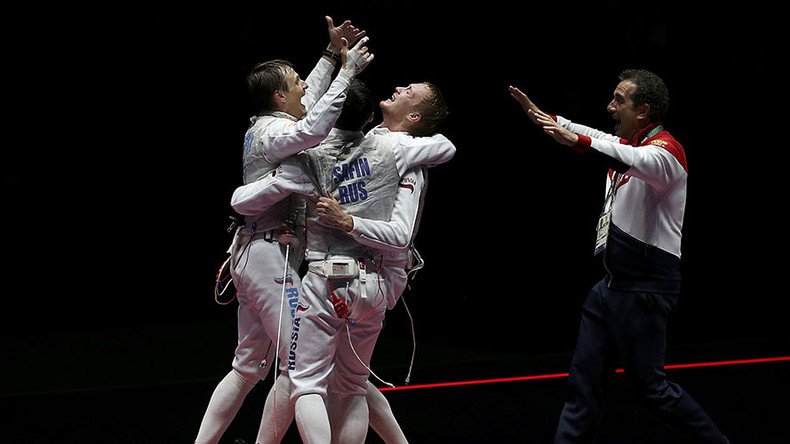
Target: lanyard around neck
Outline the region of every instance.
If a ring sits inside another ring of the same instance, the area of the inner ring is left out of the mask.
[[[663,126],[662,124],[659,124],[647,133],[647,135],[638,143],[642,144],[647,140],[653,137],[661,131],[662,131],[664,127]]]

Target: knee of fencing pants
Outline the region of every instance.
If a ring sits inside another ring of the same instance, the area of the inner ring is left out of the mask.
[[[273,353],[266,353],[267,347],[264,346],[263,353],[256,349],[246,348],[241,350],[237,349],[232,365],[233,368],[247,379],[255,381],[265,379],[269,371],[274,365],[274,357]]]
[[[326,398],[327,394],[327,387],[326,378],[322,379],[318,378],[314,379],[301,379],[298,377],[294,378],[291,373],[291,401],[296,401],[301,395],[314,394],[320,395],[322,398]]]
[[[329,378],[329,390],[333,396],[340,398],[346,398],[352,396],[365,396],[367,393],[367,383],[370,373],[355,359],[352,361],[338,361],[335,365],[335,370]]]
[[[274,364],[275,350],[275,345],[266,333],[263,324],[254,309],[247,306],[240,301],[240,306],[238,312],[238,343],[234,353],[233,368],[246,377],[253,380],[264,379]]]

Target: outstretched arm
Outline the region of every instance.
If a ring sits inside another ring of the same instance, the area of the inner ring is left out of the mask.
[[[522,107],[529,117],[536,125],[540,125],[537,120],[537,114],[542,111],[531,101],[527,95],[518,88],[511,85],[508,89],[510,94],[516,101],[520,103]]]
[[[563,145],[572,146],[578,141],[579,137],[577,134],[567,129],[562,126],[550,116],[539,110],[533,113],[535,123],[542,127],[543,131],[555,140]]]
[[[564,127],[544,113],[537,113],[538,121],[545,133],[561,144],[573,147],[577,151],[583,152],[590,149],[602,154],[612,161],[612,168],[638,178],[642,180],[655,190],[661,192],[681,177],[685,176],[685,169],[683,165],[673,153],[679,151],[674,145],[668,143],[663,147],[648,144],[637,148],[615,141],[578,134],[569,129]]]
[[[623,140],[616,136],[613,136],[586,126],[574,123],[569,120],[558,115],[554,115],[546,113],[537,107],[526,94],[518,88],[513,86],[509,86],[509,90],[511,97],[518,101],[529,117],[536,125],[543,127],[546,126],[540,120],[540,116],[542,115],[556,121],[562,128],[567,128],[572,132],[579,134],[583,134],[592,137],[604,139],[622,143],[627,143],[627,141]]]

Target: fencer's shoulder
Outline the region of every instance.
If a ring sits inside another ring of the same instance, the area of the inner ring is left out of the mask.
[[[406,131],[393,131],[388,128],[379,126],[371,129],[367,134],[369,136],[383,136],[397,139],[406,138],[415,138]]]
[[[363,133],[360,131],[355,131],[341,130],[333,127],[328,136],[316,147],[325,147],[323,146],[338,147],[346,144],[358,142],[363,138]]]
[[[365,135],[383,135],[392,134],[392,131],[385,127],[378,126],[369,130],[367,134]]]
[[[250,119],[250,126],[247,132],[258,135],[271,134],[275,134],[292,127],[298,122],[298,119],[286,113],[280,112],[272,112],[274,113],[264,114],[259,116],[255,116]]]

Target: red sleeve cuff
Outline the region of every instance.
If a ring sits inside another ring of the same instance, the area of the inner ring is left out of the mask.
[[[557,122],[557,116],[549,113],[546,113],[550,118],[556,122]]]
[[[580,134],[576,134],[578,135],[578,140],[572,147],[574,150],[580,153],[585,153],[591,146],[592,139],[588,136]]]

